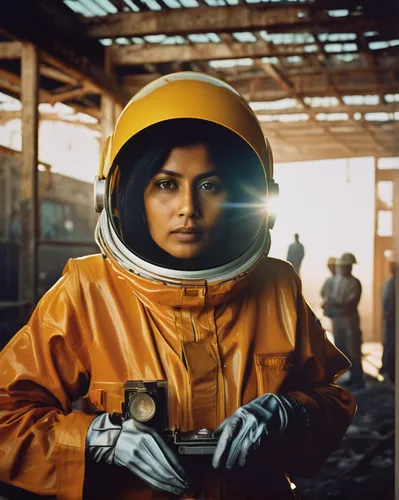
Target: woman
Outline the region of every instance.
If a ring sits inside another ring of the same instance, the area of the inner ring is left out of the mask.
[[[271,152],[256,117],[246,103],[231,87],[216,79],[195,73],[180,73],[160,78],[136,94],[123,111],[105,148],[96,187],[96,202],[100,215],[96,235],[102,254],[69,261],[61,280],[43,297],[29,322],[2,352],[0,367],[2,386],[0,433],[2,455],[1,480],[37,493],[66,498],[173,498],[177,496],[207,499],[282,498],[290,489],[286,474],[317,466],[337,447],[356,410],[352,397],[333,382],[350,364],[329,341],[301,294],[301,283],[289,263],[267,258],[274,215],[266,209],[275,190]],[[212,456],[185,456],[165,437],[164,428],[184,430],[214,429],[218,442]],[[86,412],[71,411],[72,403],[82,397],[89,404]]]

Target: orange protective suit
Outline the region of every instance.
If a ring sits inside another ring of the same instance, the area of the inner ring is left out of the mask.
[[[85,395],[93,407],[110,413],[121,411],[123,383],[127,380],[168,379],[172,423],[186,430],[203,427],[214,428],[239,407],[266,392],[288,393],[305,403],[309,415],[318,422],[317,430],[301,449],[281,450],[288,472],[298,459],[313,464],[320,463],[339,443],[355,411],[354,398],[333,383],[336,376],[349,367],[348,361],[330,342],[301,295],[300,281],[289,264],[267,257],[245,276],[227,283],[204,286],[199,283],[195,294],[188,294],[184,286],[165,285],[132,275],[110,259],[97,255],[70,261],[62,278],[42,299],[28,324],[16,335],[2,353],[0,364],[1,381],[0,418],[1,480],[43,494],[56,494],[58,498],[81,499],[85,473],[85,436],[93,415],[71,410],[71,403]],[[153,491],[129,472],[119,468],[111,489],[103,498],[168,498],[168,495]],[[95,482],[103,488],[110,487],[111,466],[94,467]],[[221,498],[210,491],[203,498]]]
[[[138,93],[124,109],[104,150],[96,191],[97,208],[101,214],[96,236],[103,254],[70,261],[61,279],[41,300],[27,325],[13,338],[0,355],[0,480],[37,493],[69,500],[92,498],[144,500],[177,497],[153,490],[125,467],[86,461],[85,437],[96,412],[121,412],[124,383],[129,380],[168,380],[171,425],[184,431],[202,428],[214,429],[241,406],[266,393],[289,394],[304,404],[310,425],[310,435],[296,436],[295,442],[274,449],[260,474],[265,481],[260,491],[251,492],[251,471],[212,469],[209,455],[185,462],[200,479],[202,500],[276,499],[268,490],[276,470],[283,474],[321,463],[339,443],[356,411],[353,397],[334,383],[336,377],[349,367],[349,362],[328,340],[320,324],[302,297],[300,281],[290,264],[267,257],[274,217],[268,204],[262,223],[246,251],[227,264],[197,272],[178,271],[149,263],[126,248],[112,221],[118,214],[112,204],[117,175],[118,153],[133,136],[154,124],[171,119],[193,119],[209,121],[222,126],[242,137],[256,153],[266,183],[264,204],[275,192],[271,151],[256,117],[246,102],[228,85],[213,78],[190,72],[163,77]],[[72,411],[72,403],[82,398],[87,402],[87,412]]]

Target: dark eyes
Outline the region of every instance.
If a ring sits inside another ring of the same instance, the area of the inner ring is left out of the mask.
[[[199,186],[199,189],[205,191],[212,191],[219,192],[222,188],[220,184],[216,182],[208,181],[206,181]]]
[[[207,181],[198,185],[198,190],[202,191],[211,192],[219,192],[223,189],[220,183],[212,181]],[[177,182],[170,180],[161,180],[156,183],[157,188],[164,191],[169,191],[174,190],[178,188]]]
[[[177,187],[175,182],[168,180],[164,180],[156,183],[156,185],[159,189],[164,190],[169,190],[173,189]]]

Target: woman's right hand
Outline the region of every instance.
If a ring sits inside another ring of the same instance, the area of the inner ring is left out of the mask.
[[[178,495],[189,488],[188,477],[173,451],[155,430],[131,419],[124,421],[122,425],[112,423],[109,414],[105,413],[95,418],[89,428],[86,439],[86,447],[89,454],[95,462],[104,462],[126,467],[156,490],[165,491]]]

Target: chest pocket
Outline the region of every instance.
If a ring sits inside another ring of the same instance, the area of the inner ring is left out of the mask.
[[[291,354],[255,354],[255,361],[258,392],[258,396],[269,392],[278,393],[289,375],[292,368],[291,358]]]

